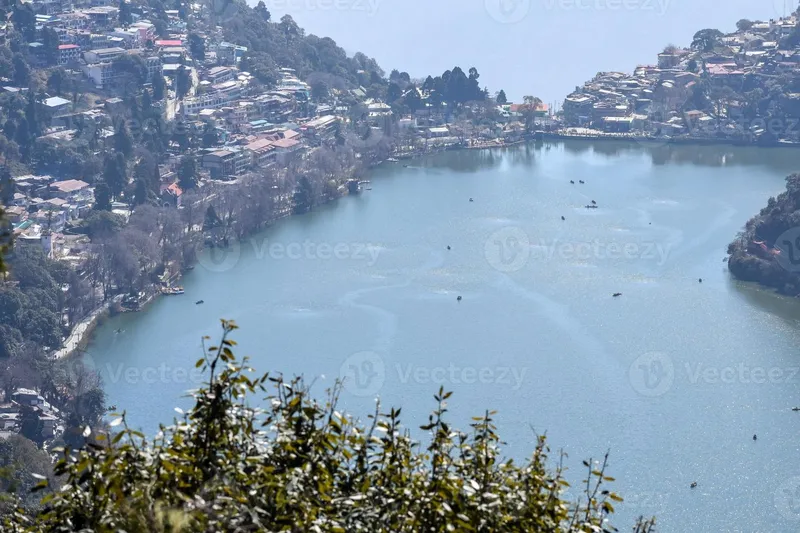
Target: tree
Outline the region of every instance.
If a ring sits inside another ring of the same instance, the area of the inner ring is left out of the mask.
[[[184,98],[190,91],[192,83],[191,81],[190,70],[183,65],[182,65],[177,69],[176,78],[176,91],[178,99]]]
[[[44,27],[41,32],[42,34],[42,42],[45,60],[48,66],[52,66],[58,63],[59,52],[58,47],[60,43],[58,35],[54,29],[50,27]]]
[[[697,59],[691,58],[688,62],[687,64],[687,68],[689,72],[697,73],[698,71],[698,64],[696,60]]]
[[[30,69],[23,55],[19,53],[15,53],[12,59],[14,72],[13,77],[13,81],[16,86],[25,88],[28,87],[30,80]]]
[[[148,188],[147,183],[144,179],[139,179],[135,181],[134,200],[134,205],[142,205],[148,201]]]
[[[196,159],[192,156],[183,156],[177,170],[178,184],[181,190],[188,191],[197,187],[197,166]]]
[[[328,85],[324,80],[320,79],[315,79],[311,84],[311,95],[314,99],[318,100],[322,100],[328,97],[329,93]]]
[[[695,33],[691,46],[694,49],[703,52],[713,51],[713,50],[719,43],[720,38],[723,36],[723,33],[715,29],[704,29]]]
[[[505,105],[507,102],[507,98],[505,93],[504,90],[500,90],[496,98],[496,100],[497,104],[501,105]]]
[[[213,205],[209,205],[207,209],[205,214],[203,226],[203,230],[206,231],[210,230],[219,226],[221,222],[219,217],[214,209]]]
[[[95,203],[93,209],[104,211],[111,211],[112,207],[111,202],[111,193],[110,188],[107,183],[101,182],[96,185],[94,194],[95,198]]]
[[[314,192],[312,184],[307,176],[301,176],[298,181],[297,186],[293,195],[293,204],[295,213],[301,214],[309,211],[312,209],[314,202]]]
[[[322,402],[313,398],[301,378],[286,382],[281,376],[255,375],[233,353],[235,323],[223,321],[224,334],[217,347],[208,349],[196,364],[209,377],[193,394],[194,406],[153,442],[129,427],[124,413],[111,421],[110,426],[122,430],[114,436],[88,428],[82,433],[98,442],[60,457],[53,471],[65,481],[60,490],[45,479],[36,488],[53,490],[43,511],[24,511],[6,516],[3,530],[12,533],[44,533],[64,530],[65,523],[75,530],[89,524],[113,524],[113,530],[164,533],[168,531],[381,531],[438,533],[448,531],[560,532],[613,531],[610,519],[621,497],[611,490],[614,479],[608,475],[608,453],[597,461],[584,460],[585,473],[573,501],[563,494],[568,486],[561,453],[552,462],[546,436],[538,436],[528,459],[520,463],[504,460],[492,410],[474,418],[468,431],[457,430],[447,418],[450,393],[440,388],[433,396],[434,409],[421,429],[429,434],[429,442],[420,446],[401,422],[401,410],[377,405],[366,426],[338,406],[342,385],[338,381]],[[652,533],[655,520],[638,520],[634,533]],[[265,409],[252,409],[250,397],[266,390]]]
[[[121,195],[128,183],[128,178],[126,172],[124,157],[122,153],[118,152],[115,157],[106,156],[103,173],[103,179],[105,183],[109,188],[111,198],[116,199]]]
[[[270,22],[271,15],[265,4],[263,0],[259,0],[259,1],[254,10],[257,15],[265,22]]]
[[[113,143],[115,151],[123,155],[127,160],[133,153],[133,142],[126,121],[120,119],[114,136]]]
[[[205,38],[195,33],[190,33],[188,37],[189,45],[190,52],[193,59],[197,61],[203,61],[205,58]]]
[[[16,190],[16,186],[10,170],[7,166],[3,166],[0,170],[0,205],[10,206],[12,204]]]
[[[133,22],[133,18],[130,4],[128,4],[126,0],[119,0],[118,22],[121,27],[126,28],[130,26]]]
[[[152,86],[153,96],[152,94],[153,101],[157,102],[161,101],[165,97],[166,91],[166,86],[163,75],[158,71],[153,78],[152,82]]]
[[[747,31],[748,30],[752,27],[754,23],[751,21],[747,19],[740,19],[736,24],[737,30],[741,32]]]

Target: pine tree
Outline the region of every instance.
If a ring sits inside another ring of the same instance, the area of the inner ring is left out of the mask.
[[[157,102],[162,100],[165,96],[166,88],[163,75],[157,72],[152,81],[153,91],[153,100]]]
[[[132,155],[133,151],[133,142],[125,120],[120,120],[117,130],[114,137],[114,147],[117,153],[121,153],[126,159]]]
[[[188,191],[197,187],[196,173],[197,171],[195,158],[191,156],[185,156],[181,161],[177,171],[179,187],[184,191]]]
[[[111,194],[109,186],[105,182],[101,182],[96,185],[94,192],[95,199],[94,210],[100,210],[111,211],[112,208],[111,203]]]
[[[107,157],[104,166],[103,179],[108,187],[110,196],[113,198],[119,197],[127,184],[127,178],[125,174],[124,157],[122,160],[123,165],[121,165],[119,160],[122,155],[118,152],[116,157]]]
[[[135,184],[134,197],[134,205],[141,205],[147,202],[148,198],[148,193],[147,184],[144,179],[138,179]]]
[[[15,191],[15,183],[11,174],[10,169],[5,165],[0,172],[0,205],[10,206],[13,200]]]

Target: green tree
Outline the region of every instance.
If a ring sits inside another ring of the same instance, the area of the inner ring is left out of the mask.
[[[133,19],[131,7],[126,0],[119,0],[118,9],[118,22],[121,27],[126,28],[130,26],[133,22]]]
[[[178,182],[179,187],[184,191],[188,191],[197,187],[197,166],[196,159],[192,156],[183,156],[177,170]]]
[[[704,29],[695,33],[691,46],[696,50],[705,52],[712,51],[719,43],[720,38],[725,34],[715,29]]]
[[[96,185],[94,193],[95,200],[94,209],[101,211],[111,211],[112,207],[111,202],[112,201],[110,188],[107,183],[101,182]]]
[[[181,65],[177,70],[176,77],[176,91],[178,99],[184,98],[189,92],[192,84],[191,79],[190,70],[185,67],[185,65]]]
[[[144,179],[139,179],[135,181],[134,200],[134,205],[142,205],[148,201],[148,188],[147,183]]]
[[[305,213],[311,210],[314,204],[314,190],[310,180],[307,176],[301,176],[298,182],[293,195],[293,206],[295,213]]]
[[[505,93],[504,90],[500,90],[497,96],[496,100],[497,104],[501,105],[505,105],[507,102],[507,98]]]
[[[157,73],[154,77],[152,81],[153,97],[153,101],[158,102],[164,99],[166,92],[166,86],[163,75],[161,73]]]
[[[23,55],[19,53],[14,54],[12,59],[14,72],[13,75],[13,81],[16,86],[25,88],[28,87],[30,80],[30,69]]]
[[[130,132],[125,121],[120,119],[115,133],[113,141],[115,151],[122,154],[126,159],[131,157],[133,153],[133,140],[131,137]]]
[[[16,190],[16,186],[10,170],[8,166],[3,166],[0,170],[0,205],[11,206]]]
[[[44,55],[47,65],[52,66],[58,63],[59,52],[58,47],[60,43],[58,35],[54,29],[50,27],[44,27],[41,32],[42,34],[42,43],[44,50]]]
[[[322,402],[314,399],[301,378],[288,382],[279,376],[257,375],[234,356],[233,322],[223,321],[224,333],[220,343],[208,349],[197,363],[208,379],[193,395],[195,405],[153,442],[128,426],[125,414],[114,416],[110,427],[123,430],[113,436],[87,429],[82,433],[96,441],[76,452],[64,455],[53,469],[65,482],[59,491],[45,479],[35,489],[52,488],[45,509],[6,516],[3,530],[12,533],[41,533],[70,530],[171,532],[242,531],[377,531],[443,533],[447,531],[562,532],[613,531],[609,521],[621,497],[611,490],[612,477],[607,474],[608,454],[598,461],[584,460],[585,477],[576,490],[578,497],[569,502],[562,493],[570,485],[561,466],[562,454],[552,461],[545,436],[538,436],[528,459],[520,464],[501,458],[501,438],[496,432],[493,410],[476,417],[465,432],[450,425],[447,404],[452,394],[441,389],[433,397],[435,409],[421,428],[430,438],[422,450],[401,422],[401,409],[387,409],[378,404],[367,425],[339,409],[338,398],[343,386],[338,381]],[[253,409],[249,396],[266,393],[265,409]],[[643,533],[654,531],[654,520],[640,520],[634,532]]]
[[[198,61],[203,61],[205,58],[205,38],[195,33],[190,33],[188,37],[189,44],[189,48],[192,58]]]
[[[121,153],[117,153],[115,157],[107,156],[105,160],[103,174],[103,179],[109,188],[110,195],[114,199],[119,197],[127,185],[128,181],[124,164],[124,156],[120,163],[120,159]]]
[[[263,0],[259,0],[259,1],[254,10],[257,15],[265,22],[269,22],[271,18],[271,15],[265,4]]]
[[[741,19],[736,23],[736,27],[738,31],[743,32],[748,30],[752,27],[754,23],[751,21],[747,19]]]

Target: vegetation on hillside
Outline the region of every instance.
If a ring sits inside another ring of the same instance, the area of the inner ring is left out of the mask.
[[[800,296],[800,265],[795,258],[800,248],[800,174],[792,174],[786,178],[786,190],[776,197],[770,197],[766,206],[755,216],[748,221],[743,230],[728,247],[730,272],[737,278],[746,281],[756,281],[789,296]]]
[[[606,461],[584,461],[587,471],[580,501],[567,502],[562,493],[569,486],[559,460],[553,467],[545,438],[539,436],[529,460],[520,464],[502,459],[492,411],[475,418],[469,431],[461,432],[447,422],[449,392],[441,390],[435,395],[436,408],[421,429],[429,434],[428,443],[420,444],[400,422],[400,408],[383,412],[379,403],[366,424],[338,410],[339,382],[322,402],[315,400],[301,379],[286,381],[281,376],[255,376],[246,363],[233,356],[235,323],[224,321],[220,346],[211,346],[197,364],[207,372],[208,382],[194,393],[195,406],[151,441],[128,427],[123,413],[110,424],[123,430],[114,435],[99,434],[81,451],[66,450],[54,471],[66,480],[59,491],[44,478],[35,488],[45,494],[40,512],[20,511],[6,517],[2,530],[15,533],[144,531],[153,532],[285,531],[442,532],[446,531],[563,532],[614,531],[608,520],[621,498],[607,488],[614,479],[606,474]],[[637,533],[654,532],[653,519],[638,523]],[[252,396],[266,393],[265,409],[253,407]]]

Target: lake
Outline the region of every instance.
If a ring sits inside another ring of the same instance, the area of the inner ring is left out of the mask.
[[[506,455],[522,459],[535,446],[535,433],[547,432],[551,446],[569,453],[569,479],[576,484],[584,477],[579,461],[611,453],[609,474],[617,479],[613,487],[625,497],[612,523],[628,531],[637,515],[658,515],[659,531],[681,533],[692,531],[769,532],[800,529],[800,413],[790,411],[800,400],[800,303],[731,279],[724,261],[727,246],[747,220],[784,189],[784,177],[796,168],[800,151],[719,146],[648,147],[632,143],[571,141],[533,144],[506,149],[448,152],[401,164],[386,164],[370,172],[371,190],[283,222],[223,253],[206,253],[197,268],[184,278],[185,296],[161,297],[145,312],[114,317],[99,328],[85,356],[102,374],[110,402],[127,411],[133,424],[153,433],[190,402],[183,395],[200,379],[192,369],[202,352],[201,336],[218,336],[220,317],[237,321],[238,356],[248,355],[257,370],[305,376],[320,396],[340,376],[347,377],[342,402],[347,410],[367,416],[379,395],[383,406],[402,406],[405,423],[417,432],[434,406],[433,395],[441,385],[452,392],[450,417],[457,426],[467,429],[470,417],[494,408]]]

